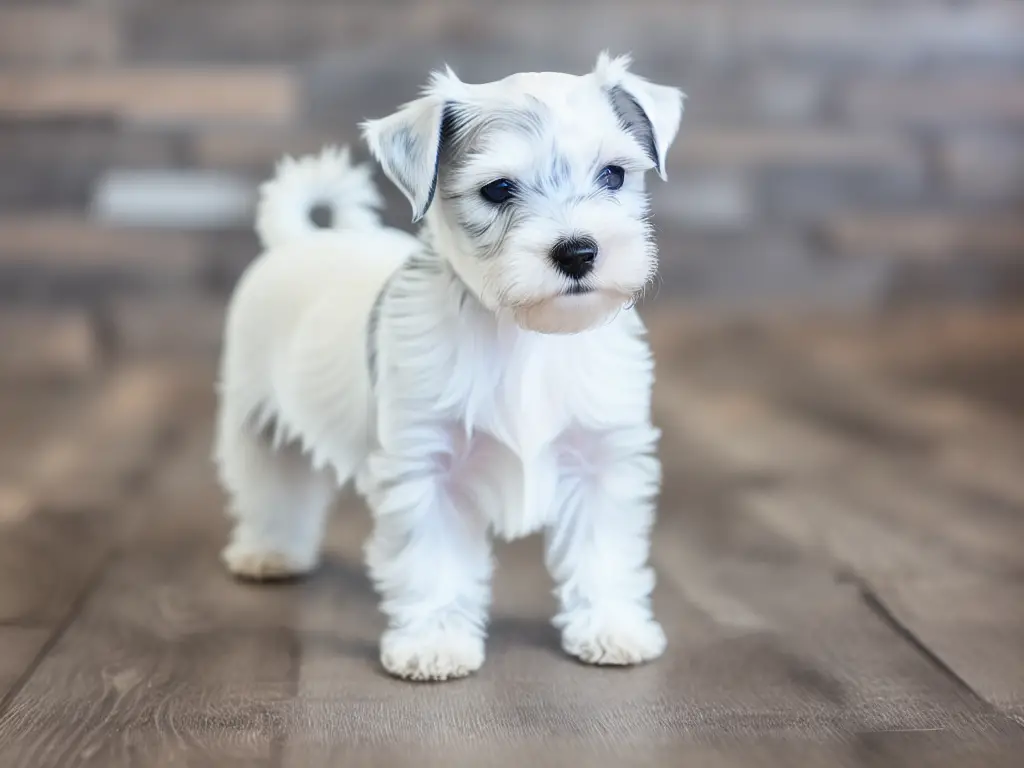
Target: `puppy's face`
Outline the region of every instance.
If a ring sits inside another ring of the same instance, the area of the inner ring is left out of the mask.
[[[484,85],[464,85],[450,73],[435,76],[425,96],[389,118],[366,124],[366,136],[387,174],[410,198],[417,219],[425,214],[434,245],[448,257],[458,274],[489,309],[510,311],[521,327],[542,332],[578,332],[602,323],[640,292],[656,272],[657,262],[644,187],[644,172],[653,168],[663,175],[664,155],[675,134],[681,113],[681,94],[675,89],[651,84],[627,72],[628,60],[601,58],[594,73],[580,77],[555,73],[525,73]]]

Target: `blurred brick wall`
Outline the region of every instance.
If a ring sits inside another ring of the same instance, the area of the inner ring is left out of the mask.
[[[414,94],[430,68],[447,61],[468,81],[486,81],[523,68],[586,72],[600,48],[634,53],[638,73],[685,88],[689,97],[683,132],[671,155],[669,186],[652,181],[665,265],[659,299],[745,306],[881,307],[910,302],[1010,302],[1024,295],[1024,2],[874,0],[662,0],[658,2],[542,2],[361,0],[4,0],[0,6],[0,295],[6,304],[87,305],[131,317],[128,333],[157,333],[163,322],[159,302],[215,307],[257,246],[250,231],[247,195],[281,153],[312,150],[325,141],[354,142],[359,119],[384,114]],[[97,216],[97,199],[142,199],[167,178],[191,183],[215,220],[136,229],[122,226],[116,210]],[[387,186],[390,222],[407,227],[406,204]]]

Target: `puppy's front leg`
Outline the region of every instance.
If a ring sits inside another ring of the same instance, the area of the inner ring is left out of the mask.
[[[472,494],[463,493],[459,475],[466,475],[465,449],[456,444],[449,431],[428,431],[406,445],[418,447],[420,454],[378,451],[371,455],[359,486],[374,512],[375,528],[365,550],[371,575],[382,598],[381,607],[390,623],[381,640],[381,661],[387,672],[411,680],[440,680],[463,677],[480,668],[484,659],[484,641],[492,564],[487,522],[472,502]]]
[[[654,453],[658,430],[648,425],[597,433],[585,432],[573,436],[560,448],[560,498],[554,519],[546,532],[546,564],[556,581],[561,610],[553,622],[561,630],[563,650],[588,663],[608,665],[631,665],[659,657],[667,645],[662,629],[652,615],[649,597],[654,585],[654,574],[648,564],[649,536],[654,514],[654,501],[660,481],[660,467]]]

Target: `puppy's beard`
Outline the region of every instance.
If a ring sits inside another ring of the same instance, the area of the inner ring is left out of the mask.
[[[514,306],[512,310],[515,321],[522,329],[548,334],[566,334],[579,333],[605,324],[633,297],[629,294],[612,290],[600,290],[583,294],[555,296]]]

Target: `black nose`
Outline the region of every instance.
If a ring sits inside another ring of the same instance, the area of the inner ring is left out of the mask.
[[[550,252],[550,259],[562,273],[571,278],[578,280],[587,275],[593,268],[598,251],[597,244],[589,237],[563,239],[557,242]]]

